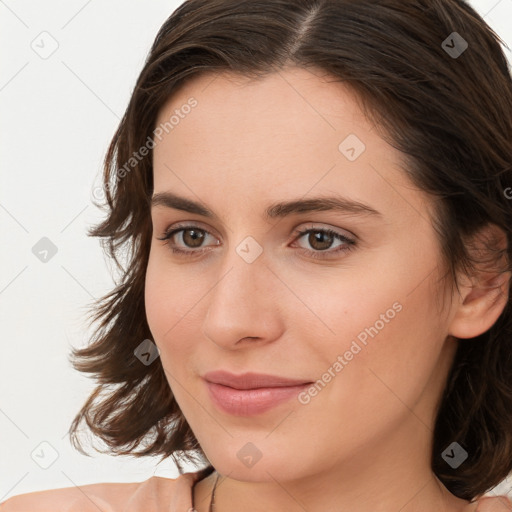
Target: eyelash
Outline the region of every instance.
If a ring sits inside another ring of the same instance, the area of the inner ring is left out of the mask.
[[[356,242],[333,230],[325,228],[311,228],[303,230],[297,230],[293,233],[296,237],[294,241],[311,232],[316,233],[318,232],[332,236],[345,244],[334,250],[316,251],[310,250],[303,248],[299,248],[299,251],[317,259],[328,259],[318,254],[329,254],[329,255],[348,252],[354,249]],[[212,234],[206,230],[194,225],[184,225],[165,232],[163,237],[157,239],[164,241],[164,245],[169,245],[173,253],[179,255],[192,257],[200,255],[209,250],[207,248],[196,250],[185,250],[177,248],[170,244],[170,239],[177,233],[191,229],[197,230],[210,235]]]

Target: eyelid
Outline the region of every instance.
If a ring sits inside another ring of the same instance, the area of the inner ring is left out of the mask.
[[[328,230],[336,231],[340,235],[355,241],[357,238],[355,234],[345,229],[336,226],[310,221],[305,223],[301,223],[291,230],[294,237],[309,229]],[[204,227],[205,225],[199,221],[194,220],[190,221],[180,221],[171,224],[162,231],[166,235],[172,231],[180,229],[192,228],[196,227],[213,236],[217,236],[215,233],[216,230],[210,227]]]
[[[219,238],[216,233],[218,232],[213,228],[209,226],[204,225],[201,221],[192,220],[190,221],[178,221],[174,223],[169,224],[162,232],[166,234],[179,229],[196,228],[200,229],[213,236]]]
[[[335,231],[341,236],[352,239],[355,241],[357,237],[354,233],[346,229],[319,222],[314,222],[310,221],[310,222],[299,224],[292,232],[292,234],[297,234],[304,231],[311,230],[330,230]]]

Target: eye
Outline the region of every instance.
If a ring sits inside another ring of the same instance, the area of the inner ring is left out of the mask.
[[[314,250],[299,247],[299,251],[314,258],[325,259],[353,249],[356,244],[355,240],[333,230],[325,228],[310,228],[303,230],[297,230],[293,233],[296,237],[294,242],[308,235],[307,242]],[[201,246],[207,236],[214,236],[206,230],[194,225],[181,225],[165,232],[163,237],[157,239],[169,245],[172,252],[179,255],[191,257],[196,257],[210,249],[206,247]],[[190,249],[179,248],[173,239],[177,234],[181,234],[181,242]],[[337,239],[341,244],[333,250],[328,250]]]
[[[309,235],[306,239],[308,244],[315,250],[312,251],[308,249],[301,248],[301,252],[314,258],[321,258],[326,259],[325,253],[329,259],[329,257],[352,250],[356,244],[355,240],[333,230],[326,228],[311,228],[303,230],[298,230],[294,232],[298,239],[305,237],[305,235]],[[329,250],[334,240],[337,240],[342,243],[334,250]]]
[[[184,255],[195,256],[208,250],[200,247],[206,236],[211,234],[205,230],[193,225],[186,225],[184,226],[180,226],[174,229],[165,232],[163,237],[157,239],[165,241],[165,243],[169,245],[173,253]],[[200,250],[188,250],[177,247],[173,239],[180,232],[182,241],[187,246],[194,248],[200,248]]]

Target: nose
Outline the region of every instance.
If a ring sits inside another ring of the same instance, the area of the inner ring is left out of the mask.
[[[249,344],[267,344],[280,337],[282,330],[282,318],[279,305],[284,303],[279,298],[279,286],[284,287],[274,273],[268,268],[262,255],[249,264],[233,250],[231,255],[227,258],[217,281],[207,296],[208,304],[207,311],[203,324],[203,334],[218,346],[225,349],[239,349],[245,347]]]

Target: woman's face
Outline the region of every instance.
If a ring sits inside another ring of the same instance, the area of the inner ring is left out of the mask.
[[[290,68],[255,82],[225,74],[203,75],[179,90],[160,112],[157,127],[168,123],[154,149],[154,198],[161,197],[152,208],[153,236],[147,273],[145,298],[148,322],[174,397],[208,458],[218,471],[239,480],[284,480],[349,467],[353,470],[386,464],[390,472],[423,471],[430,467],[430,448],[435,410],[456,347],[454,338],[448,338],[453,313],[448,296],[441,316],[437,305],[443,301],[439,279],[440,252],[430,218],[432,210],[429,198],[409,183],[400,167],[400,153],[382,140],[361,111],[349,88],[302,69]],[[297,387],[251,392],[207,384],[203,376],[218,369],[238,375],[250,372],[314,383]],[[164,194],[182,197],[181,205],[195,203],[212,213],[186,211]],[[337,208],[325,198],[358,203],[358,207]],[[189,226],[164,242],[165,232]],[[190,254],[172,253],[172,246]]]

